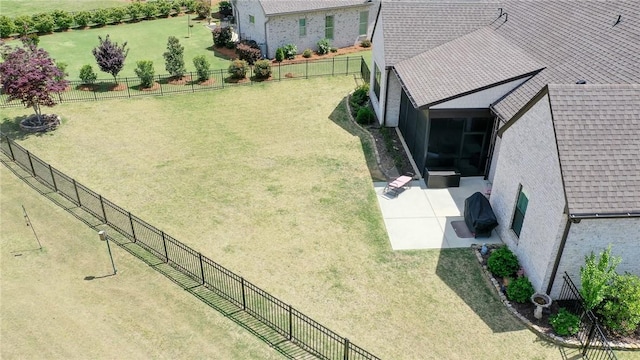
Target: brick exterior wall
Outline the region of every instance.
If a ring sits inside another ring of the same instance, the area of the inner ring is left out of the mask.
[[[390,70],[389,75],[388,92],[387,89],[386,109],[387,114],[385,120],[385,126],[390,127],[397,127],[399,123],[399,116],[401,100],[401,95],[403,90],[401,86],[400,82],[395,72],[391,71]]]
[[[625,218],[609,219],[604,218],[600,219],[584,219],[577,223],[572,223],[554,284],[550,295],[554,298],[558,297],[562,284],[562,276],[566,270],[576,284],[580,287],[580,267],[584,265],[585,256],[589,255],[592,251],[597,255],[604,251],[608,245],[612,243],[612,255],[621,257],[622,261],[617,268],[617,273],[629,272],[640,276],[640,248],[639,244],[640,218]]]
[[[501,139],[490,201],[499,223],[497,231],[503,241],[518,257],[536,291],[545,291],[548,283],[559,244],[565,224],[563,220],[565,202],[558,157],[548,98],[543,97],[505,132]],[[520,237],[518,238],[511,228],[514,211],[520,183],[529,200]]]
[[[384,56],[384,48],[383,25],[382,17],[378,21],[378,23],[372,36],[372,64],[370,70],[371,74],[370,81],[370,100],[373,108],[379,121],[382,121],[383,117],[382,115],[385,110],[384,101],[386,86],[386,74]],[[381,70],[380,93],[380,98],[377,97],[374,92],[374,87],[375,67]]]
[[[266,43],[266,36],[264,24],[266,20],[263,10],[258,0],[241,0],[233,2],[234,11],[236,18],[237,28],[236,30],[243,39],[250,39],[255,41],[258,43]],[[254,16],[254,24],[250,23],[249,15]]]

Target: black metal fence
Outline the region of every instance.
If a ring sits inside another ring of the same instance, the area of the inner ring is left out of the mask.
[[[156,85],[148,89],[142,89],[140,79],[136,77],[130,77],[118,78],[118,84],[112,79],[101,79],[92,84],[85,84],[80,80],[71,80],[67,90],[54,95],[59,103],[85,101],[93,101],[106,99],[129,98],[143,96],[162,96],[167,94],[184,93],[222,89],[226,87],[242,85],[251,85],[258,82],[278,81],[293,79],[307,79],[311,77],[362,74],[362,66],[367,64],[361,56],[354,56],[350,57],[336,57],[318,60],[307,60],[283,64],[279,63],[272,64],[272,76],[266,80],[255,79],[252,66],[245,80],[239,81],[231,79],[228,73],[228,69],[209,70],[209,80],[205,82],[198,82],[196,73],[190,72],[185,75],[188,80],[183,84],[175,84],[169,75],[157,75],[154,80]],[[19,101],[7,101],[7,94],[0,94],[0,107],[20,107],[25,106]]]
[[[364,82],[368,84],[370,81],[370,70],[364,58],[361,58],[361,65],[360,70],[361,76],[364,81]]]
[[[616,360],[617,358],[610,345],[600,326],[596,315],[591,311],[587,309],[584,300],[569,275],[565,272],[563,276],[563,285],[557,301],[562,303],[562,306],[572,313],[577,314],[580,318],[580,330],[576,335],[581,345],[582,355],[584,358],[593,360],[600,359]]]
[[[183,274],[200,283],[207,288],[249,314],[282,336],[306,351],[322,359],[357,360],[380,360],[377,357],[305,315],[299,311],[219,264],[120,207],[56,169],[7,137],[0,133],[0,150],[26,171],[32,174],[34,178],[113,228],[130,240],[151,253]]]

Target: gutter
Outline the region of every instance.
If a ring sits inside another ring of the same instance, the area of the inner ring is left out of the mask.
[[[269,36],[267,30],[267,24],[270,20],[270,17],[266,16],[265,17],[266,19],[264,23],[265,39],[266,56],[268,59],[269,49],[269,43],[268,38]]]
[[[389,68],[385,68],[386,75],[386,79],[385,92],[384,111],[382,115],[383,116],[382,123],[383,126],[386,126],[386,122],[387,106],[388,100],[389,82],[389,78],[390,72]]]
[[[583,219],[590,219],[609,218],[607,219],[616,218],[631,218],[640,217],[640,212],[628,212],[626,213],[592,213],[574,214],[570,214],[570,218],[574,220],[576,223]]]
[[[554,263],[553,268],[549,282],[546,290],[546,294],[550,294],[554,284],[555,279],[557,275],[557,271],[565,248],[566,243],[571,226],[571,224],[575,221],[568,217],[564,231],[561,240],[556,256]]]

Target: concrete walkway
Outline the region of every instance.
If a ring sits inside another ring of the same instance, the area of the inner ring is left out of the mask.
[[[443,189],[427,189],[424,180],[414,180],[410,189],[399,192],[396,197],[393,193],[382,193],[386,183],[380,182],[374,183],[378,201],[391,244],[392,250],[402,250],[468,247],[472,244],[493,243],[502,243],[495,230],[489,238],[461,238],[457,236],[455,231],[451,224],[452,221],[464,221],[463,213],[465,199],[477,191],[484,193],[490,185],[481,177],[461,178],[460,187]]]

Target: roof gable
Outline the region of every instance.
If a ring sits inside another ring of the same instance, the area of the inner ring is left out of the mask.
[[[266,16],[282,14],[305,12],[325,10],[356,6],[369,5],[371,3],[366,0],[259,0],[264,12]]]
[[[548,89],[558,147],[558,151],[569,211],[572,215],[625,213],[640,213],[640,85],[577,85],[549,85]]]

